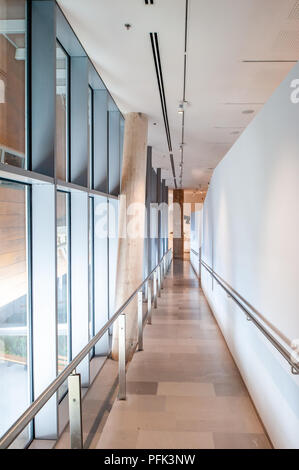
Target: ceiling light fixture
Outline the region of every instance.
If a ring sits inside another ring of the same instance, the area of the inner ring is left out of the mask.
[[[182,100],[179,104],[178,112],[182,115],[182,134],[180,147],[181,157],[181,161],[180,166],[181,170],[180,175],[180,186],[182,189],[183,173],[184,153],[184,149],[185,121],[185,110],[187,105],[190,105],[186,99],[186,94],[187,72],[187,59],[188,37],[188,26],[189,0],[185,0],[185,26],[184,49],[184,61],[183,84],[183,89]]]
[[[247,110],[242,111],[242,114],[253,114],[255,111],[251,109],[247,109]]]
[[[179,114],[183,114],[184,113],[186,109],[186,105],[189,105],[189,102],[185,100],[184,100],[179,103],[178,112]]]

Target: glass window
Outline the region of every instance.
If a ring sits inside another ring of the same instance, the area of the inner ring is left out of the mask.
[[[26,65],[26,41],[25,0],[0,0],[0,19],[1,23],[0,36],[0,162],[23,168],[25,168],[25,147],[26,143],[25,114],[25,87]]]
[[[28,188],[24,185],[0,180],[0,310],[0,417],[0,431],[1,435],[10,427],[29,405],[30,401],[29,323],[28,292],[28,236],[27,227],[28,223],[27,208]],[[27,430],[20,435],[15,444],[25,445],[29,439],[29,434]]]
[[[88,90],[88,121],[89,143],[89,184],[90,188],[94,188],[94,180],[93,176],[94,172],[93,155],[93,91],[91,87],[89,85]]]
[[[68,178],[68,66],[69,60],[68,56],[57,41],[56,48],[56,174],[57,178],[66,181]]]
[[[94,202],[93,198],[89,198],[89,340],[93,337],[95,333],[94,328]],[[93,355],[95,351],[91,351],[91,358]]]
[[[70,343],[70,280],[69,276],[70,270],[70,248],[69,231],[70,227],[69,220],[70,220],[69,213],[69,193],[57,192],[57,287],[58,309],[58,374],[62,371],[70,360],[71,356]],[[65,393],[66,387],[62,386],[60,390],[60,397]]]

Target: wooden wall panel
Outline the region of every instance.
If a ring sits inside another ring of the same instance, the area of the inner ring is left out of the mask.
[[[3,186],[0,186],[0,295],[0,307],[4,306],[13,301],[26,294],[27,290],[26,236],[26,207],[25,202],[26,194],[23,189],[15,189]]]
[[[4,81],[5,85],[5,102],[0,104],[0,145],[8,147],[22,153],[25,153],[25,60],[15,60],[15,55],[16,49],[4,36],[0,35],[0,79]]]

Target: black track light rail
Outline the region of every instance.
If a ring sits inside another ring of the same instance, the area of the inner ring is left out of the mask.
[[[168,116],[166,100],[164,84],[160,54],[158,38],[158,33],[150,33],[150,37],[153,55],[156,73],[159,92],[164,123],[166,135],[170,157],[171,164],[175,187],[177,188],[176,177],[173,156],[173,152],[171,138]]]

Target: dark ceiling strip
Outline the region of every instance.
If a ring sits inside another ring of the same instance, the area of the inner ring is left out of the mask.
[[[156,33],[150,33],[150,37],[155,67],[157,79],[160,98],[163,117],[165,128],[166,135],[170,157],[171,164],[175,187],[177,188],[175,169],[174,164],[172,150],[172,146],[168,115],[166,101],[164,83],[162,69],[160,53],[159,49],[158,34]]]
[[[162,69],[158,39],[158,34],[154,32],[154,39],[156,50],[157,61],[158,61],[159,74],[161,86],[163,101],[164,105],[165,113],[167,128],[169,139],[169,151],[172,152],[172,146],[170,132],[167,109],[165,92],[163,76]]]
[[[176,188],[177,190],[177,185],[175,171],[174,161],[173,154],[170,154],[170,160],[173,174],[174,178],[175,189]]]
[[[153,33],[150,33],[150,37],[152,46],[154,60],[155,66],[158,85],[159,91],[162,110],[165,127],[166,134],[169,150],[171,146],[168,121],[167,115],[167,111],[165,107],[165,100],[163,94],[162,86],[161,81],[161,71],[160,71],[157,57],[156,48],[156,44],[154,40],[154,36]]]

